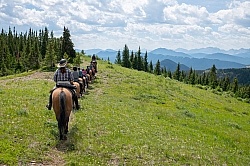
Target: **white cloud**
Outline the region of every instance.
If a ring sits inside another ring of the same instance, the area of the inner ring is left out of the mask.
[[[3,28],[13,27],[15,26],[17,30],[29,27],[36,29],[42,29],[46,26],[51,30],[62,36],[63,26],[68,27],[71,33],[72,39],[78,49],[101,48],[111,48],[115,49],[122,48],[126,44],[133,49],[137,49],[140,46],[148,49],[152,49],[158,47],[176,48],[180,47],[189,49],[192,48],[214,46],[219,46],[224,49],[245,47],[250,48],[250,1],[223,0],[229,3],[217,3],[220,4],[228,4],[228,6],[220,6],[221,10],[217,11],[213,13],[208,11],[206,7],[210,2],[205,2],[197,1],[196,5],[188,3],[181,3],[177,0],[115,0],[63,0],[48,0],[44,1],[40,0],[15,0],[11,1],[5,0],[0,1],[0,21]]]
[[[209,14],[205,7],[201,7],[189,5],[182,3],[181,5],[177,4],[173,6],[168,6],[164,8],[164,17],[166,21],[167,22],[175,24],[185,24],[192,25],[201,23],[201,22],[206,20]]]

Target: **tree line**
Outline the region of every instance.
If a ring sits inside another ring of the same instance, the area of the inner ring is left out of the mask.
[[[49,69],[53,69],[58,61],[63,58],[67,58],[70,63],[76,62],[75,63],[79,62],[77,55],[74,49],[74,45],[70,37],[71,37],[70,32],[68,28],[64,27],[62,36],[58,38],[59,37],[54,37],[53,31],[49,32],[47,27],[38,31],[32,30],[30,27],[29,31],[18,33],[15,28],[11,29],[10,26],[8,31],[4,31],[3,28],[0,35],[0,76],[4,76],[24,72],[30,70],[35,70],[44,67]]]
[[[13,30],[9,27],[8,33],[2,29],[0,36],[0,76],[4,76],[42,68],[53,70],[56,64],[60,59],[65,58],[67,59],[69,63],[73,63],[79,67],[81,62],[80,57],[81,53],[75,53],[73,41],[72,43],[70,32],[68,28],[64,27],[62,37],[54,37],[53,31],[49,32],[47,27],[38,31],[30,29],[24,33],[18,33],[14,26]],[[181,71],[180,68],[180,64],[177,65],[176,71],[172,72],[166,69],[166,67],[161,67],[159,59],[155,65],[153,65],[152,61],[148,62],[147,57],[147,51],[143,57],[139,46],[138,52],[130,52],[128,47],[126,44],[122,52],[119,50],[116,58],[115,63],[119,64],[124,67],[131,68],[136,70],[148,72],[157,75],[161,75],[189,84],[207,86],[217,91],[224,91],[233,93],[237,97],[250,99],[250,86],[248,85],[243,86],[238,84],[238,79],[234,78],[232,82],[227,76],[222,78],[218,79],[216,71],[217,71],[216,67],[213,65],[210,70],[200,74],[191,68],[189,72]],[[85,54],[83,50],[81,54]]]
[[[248,102],[250,102],[250,85],[240,85],[236,76],[231,82],[228,76],[222,77],[217,77],[217,70],[215,64],[208,70],[204,71],[200,74],[191,68],[188,72],[186,71],[180,70],[180,63],[177,64],[176,71],[172,72],[166,68],[166,66],[161,67],[159,59],[154,66],[152,61],[148,62],[147,57],[147,50],[144,56],[141,55],[140,46],[137,52],[130,51],[127,45],[125,43],[125,47],[122,51],[118,50],[116,58],[115,63],[120,65],[124,67],[147,72],[157,75],[162,75],[169,78],[174,79],[187,84],[195,85],[205,89],[209,88],[214,90],[213,91],[219,94],[221,92],[226,92],[232,96],[237,97],[244,99],[247,99]]]

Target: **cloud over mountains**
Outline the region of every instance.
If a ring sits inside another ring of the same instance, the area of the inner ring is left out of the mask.
[[[250,1],[246,0],[223,0],[219,1],[213,0],[203,2],[196,0],[136,0],[101,0],[48,0],[44,1],[40,0],[35,1],[25,0],[15,0],[11,1],[5,0],[0,1],[0,21],[3,29],[8,30],[9,27],[16,27],[17,32],[26,31],[30,28],[35,29],[43,29],[45,26],[57,36],[62,35],[63,25],[69,28],[71,36],[76,48],[83,49],[98,48],[105,49],[109,48],[116,49],[123,48],[126,43],[130,49],[136,49],[140,46],[149,50],[160,47],[171,48],[171,49],[182,48],[188,49],[206,47],[218,47],[223,49],[240,48],[250,48]]]

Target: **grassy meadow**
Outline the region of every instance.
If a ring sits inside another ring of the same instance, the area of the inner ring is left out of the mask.
[[[53,73],[35,72],[25,75],[0,78],[0,126],[0,165],[124,165],[225,165],[250,165],[250,104],[222,94],[220,95],[202,89],[160,76],[124,68],[117,65],[102,61],[98,61],[98,70],[97,77],[85,94],[80,100],[81,110],[72,112],[69,126],[68,141],[59,141],[58,135],[57,122],[53,111],[49,111],[45,107],[48,101],[49,91],[55,83],[51,80]],[[91,61],[89,57],[84,57],[85,62]]]

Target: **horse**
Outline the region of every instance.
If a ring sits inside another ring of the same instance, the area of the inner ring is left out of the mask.
[[[81,97],[83,94],[84,91],[85,93],[85,81],[84,83],[85,80],[83,80],[83,78],[80,78],[79,78],[80,92]],[[85,79],[85,76],[84,78],[84,79]]]
[[[73,109],[73,105],[72,94],[70,90],[66,88],[60,87],[54,90],[52,94],[52,104],[54,112],[55,112],[56,118],[58,122],[58,126],[60,138],[60,140],[67,140],[68,126],[69,119],[71,112]]]
[[[73,83],[76,87],[76,94],[79,99],[81,97],[80,90],[80,84],[77,82],[73,82]]]
[[[94,70],[95,68],[95,73],[97,73],[97,61],[95,59],[90,62],[92,63]]]
[[[94,80],[95,76],[95,70],[93,67],[91,69],[90,67],[87,74],[89,75],[89,81],[90,83]]]
[[[89,80],[88,82],[89,78],[89,75],[87,74],[85,75],[84,75],[82,79],[83,79],[83,86],[84,92],[86,92],[86,88],[88,88],[88,86]]]

